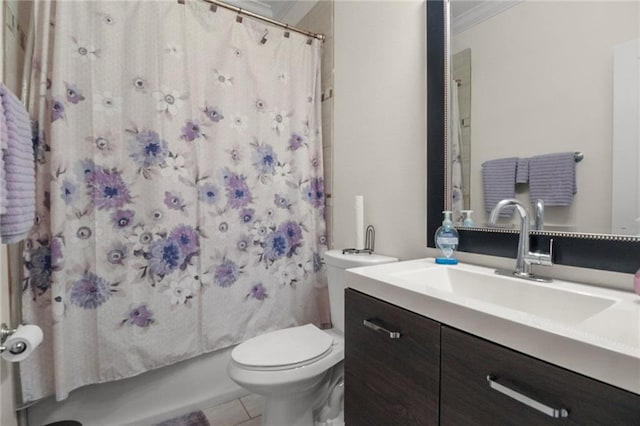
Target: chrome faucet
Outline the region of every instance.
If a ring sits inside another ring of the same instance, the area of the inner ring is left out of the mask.
[[[543,230],[544,224],[544,201],[541,199],[537,199],[534,205],[535,216],[533,229],[536,230]]]
[[[503,274],[512,275],[516,277],[538,281],[551,281],[550,279],[538,276],[531,273],[531,264],[549,266],[553,265],[552,260],[552,254],[553,240],[551,240],[549,253],[530,252],[530,223],[525,205],[517,199],[504,199],[497,203],[490,215],[489,222],[492,224],[496,224],[500,212],[504,207],[513,206],[519,214],[521,225],[517,254],[515,270],[512,272],[497,270],[496,273]]]

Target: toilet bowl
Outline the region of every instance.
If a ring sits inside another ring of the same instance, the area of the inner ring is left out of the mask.
[[[352,267],[394,262],[397,258],[366,254],[344,254],[336,249],[325,253],[329,291],[329,299],[333,329],[322,330],[311,324],[272,331],[250,339],[236,346],[232,351],[228,369],[229,377],[247,390],[265,397],[262,415],[262,426],[291,426],[340,425],[340,420],[327,419],[328,413],[335,414],[341,411],[334,405],[341,403],[344,350],[344,270]]]

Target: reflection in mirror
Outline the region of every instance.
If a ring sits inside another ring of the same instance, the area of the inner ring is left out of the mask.
[[[449,72],[449,0],[428,0],[427,5],[427,242],[427,247],[435,247],[434,234],[442,219],[442,206],[451,207],[450,187],[450,158],[447,162],[449,134],[449,107],[448,96],[451,76]],[[554,264],[630,273],[635,272],[640,264],[640,237],[619,234],[587,232],[533,231],[530,244],[533,251],[549,248],[550,238],[554,240]],[[470,228],[459,227],[460,240],[458,251],[494,256],[515,258],[519,235],[516,229]],[[584,161],[578,165],[578,175],[589,173],[599,173],[599,169],[608,169],[615,177],[617,165],[611,166],[613,146],[610,136],[605,155],[589,154],[586,147],[564,149],[585,151]],[[548,139],[556,136],[543,130],[548,124],[564,120],[565,106],[560,117],[528,118],[536,126],[530,125],[525,130],[543,132]],[[626,129],[630,135],[628,151],[621,151],[628,161],[638,161],[638,128],[637,124]],[[572,140],[579,141],[588,136],[581,125],[598,118],[593,112],[582,116],[582,121],[572,124]],[[479,75],[475,69],[475,53],[471,51],[471,72],[479,76],[473,80],[471,100],[473,105],[476,87],[483,79],[490,80],[492,75]],[[551,17],[542,14],[538,32],[534,37],[547,41],[552,36],[546,32],[545,26]],[[543,63],[532,64],[541,75],[547,75],[556,65],[555,60],[548,59]],[[570,56],[582,51],[589,51],[592,47],[585,44],[571,49],[567,46],[557,57]],[[587,202],[589,210],[597,204],[605,204],[610,211],[614,195],[606,195],[604,200],[595,198]],[[559,91],[550,95],[554,102],[547,101],[544,105],[549,106],[563,99],[567,90],[561,86]],[[531,136],[517,129],[510,145],[519,146],[518,140]],[[524,90],[519,86],[501,84],[495,89],[503,92]],[[586,71],[581,69],[574,69],[570,75],[562,75],[558,72],[557,78],[568,80]],[[638,190],[633,193],[626,192],[626,201],[637,203]],[[488,2],[495,5],[511,4],[513,9],[522,2],[506,0],[502,2]],[[626,182],[638,182],[637,165],[636,171],[626,176]],[[597,33],[602,30],[604,19],[593,24],[592,32]],[[465,19],[465,24],[483,22],[487,17]],[[471,160],[476,151],[474,134],[471,134]],[[629,73],[634,74],[633,83],[637,89],[639,71],[632,69]],[[592,192],[592,188],[582,186],[577,189],[581,195]],[[473,123],[469,123],[472,130],[479,119],[472,111]],[[636,24],[640,23],[639,14],[637,9],[633,14]],[[495,123],[499,131],[504,123],[503,119]],[[613,62],[598,67],[613,67]],[[628,106],[621,106],[616,109],[629,110]],[[518,156],[537,155],[538,151],[533,154],[517,154]],[[557,39],[555,43],[563,45],[564,41]],[[616,179],[602,175],[602,179]],[[618,97],[615,90],[612,100]],[[612,132],[619,133],[617,126]],[[491,115],[491,110],[482,112]],[[614,108],[606,114],[612,115]],[[625,183],[624,190],[630,186]],[[636,88],[633,93],[640,93]]]
[[[475,226],[486,226],[490,210],[500,199],[516,197],[533,208],[538,199],[544,199],[544,231],[631,235],[640,235],[640,207],[638,131],[639,103],[638,67],[640,2],[624,1],[452,1],[451,42],[451,115],[448,182],[446,193],[453,195],[449,202],[455,210],[472,209]],[[582,162],[564,161],[576,152],[583,154]],[[517,222],[516,214],[500,220],[507,225]]]

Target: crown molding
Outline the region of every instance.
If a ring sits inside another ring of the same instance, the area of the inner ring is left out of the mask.
[[[478,4],[457,16],[453,17],[451,27],[451,34],[457,34],[463,32],[484,21],[524,1],[525,0],[502,0],[500,1],[486,1],[478,2]]]

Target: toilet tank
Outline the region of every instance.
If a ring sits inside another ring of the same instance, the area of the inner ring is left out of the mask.
[[[350,268],[388,263],[397,262],[397,258],[381,255],[362,253],[347,253],[343,254],[341,250],[330,250],[324,253],[324,261],[327,267],[327,273],[329,297],[331,318],[334,329],[338,329],[342,334],[344,331],[344,302],[345,278],[345,270]]]

